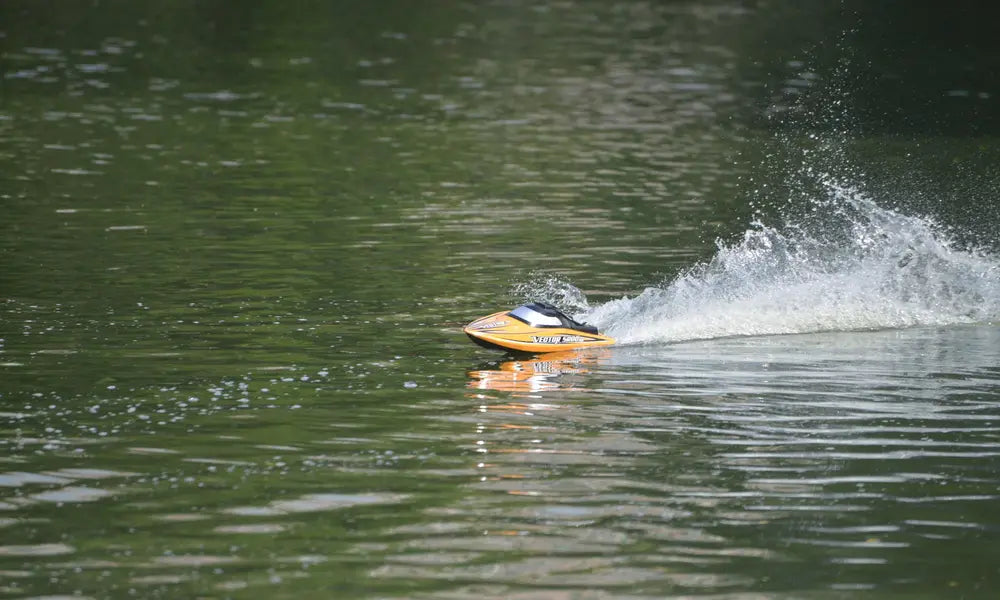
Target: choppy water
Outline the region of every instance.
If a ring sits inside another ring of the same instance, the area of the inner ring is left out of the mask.
[[[788,3],[640,2],[312,5],[174,3],[168,8],[114,1],[104,10],[9,1],[0,9],[0,597],[463,598],[993,598],[998,590],[1000,478],[1000,280],[992,97],[979,62],[989,53],[940,55],[908,46],[909,29],[883,29],[906,15],[853,22],[855,12]],[[602,326],[624,343],[601,351],[516,359],[470,345],[459,326],[526,297],[553,301]],[[909,88],[910,105],[863,77],[866,68],[906,79],[908,62],[887,59],[912,52],[941,67]],[[883,96],[906,114],[877,114]],[[898,45],[897,54],[877,52],[872,39]]]
[[[613,350],[605,354],[524,361],[473,373],[472,388],[518,394],[518,403],[485,412],[502,421],[531,425],[504,434],[517,448],[501,448],[500,462],[511,471],[525,470],[530,476],[509,483],[514,490],[530,492],[548,526],[607,529],[602,539],[620,544],[634,569],[606,568],[624,581],[666,580],[686,591],[758,589],[805,595],[818,584],[830,590],[880,589],[886,592],[938,596],[961,584],[950,574],[979,572],[978,593],[989,587],[990,572],[967,565],[969,548],[994,537],[997,484],[993,474],[998,458],[996,394],[982,391],[996,381],[998,334],[996,327],[963,326],[726,339]],[[600,397],[600,403],[575,400]]]

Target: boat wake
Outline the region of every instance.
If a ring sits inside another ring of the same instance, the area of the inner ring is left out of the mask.
[[[591,307],[579,289],[556,279],[519,287],[520,294],[553,303],[628,345],[726,337],[878,329],[1000,321],[1000,259],[984,251],[959,247],[955,240],[930,218],[911,216],[879,206],[862,191],[823,175],[819,179],[826,194],[812,202],[811,210],[775,228],[756,220],[737,243],[719,243],[716,256],[659,285],[647,287],[642,293]]]

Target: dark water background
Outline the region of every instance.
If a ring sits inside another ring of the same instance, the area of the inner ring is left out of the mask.
[[[1000,589],[1000,218],[997,208],[1000,121],[996,8],[986,3],[733,1],[687,2],[4,2],[0,11],[0,597],[712,598],[994,598]],[[603,352],[513,359],[468,344],[459,325],[524,298],[551,299],[611,329],[626,343]]]

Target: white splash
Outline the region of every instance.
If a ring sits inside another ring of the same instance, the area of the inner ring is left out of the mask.
[[[647,288],[635,298],[624,297],[587,310],[585,299],[563,307],[625,344],[667,342],[721,337],[877,329],[1000,321],[1000,260],[982,251],[962,249],[930,219],[905,215],[879,206],[859,190],[828,178],[821,178],[828,197],[815,201],[812,212],[777,229],[755,221],[737,244],[718,244],[718,252],[709,262],[697,265],[663,285]],[[562,290],[562,297],[573,296]],[[548,299],[560,304],[558,297]]]
[[[587,313],[591,308],[584,293],[576,287],[551,275],[536,274],[526,282],[517,284],[512,288],[512,295],[526,302],[533,301],[543,301],[553,304],[568,314],[578,314]]]

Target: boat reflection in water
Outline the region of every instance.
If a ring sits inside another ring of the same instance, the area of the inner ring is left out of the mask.
[[[532,394],[545,391],[567,390],[586,391],[583,375],[589,373],[588,369],[609,356],[609,350],[589,350],[587,351],[568,351],[542,354],[530,359],[503,361],[496,368],[474,370],[467,373],[470,379],[466,386],[472,389]]]
[[[590,349],[541,354],[531,358],[507,360],[468,372],[469,397],[476,400],[474,480],[469,483],[480,491],[499,492],[508,496],[539,497],[540,472],[547,472],[560,466],[589,460],[591,451],[574,443],[564,443],[561,426],[575,402],[565,393],[589,391],[587,385],[593,375],[591,370],[610,357],[609,350]],[[530,528],[519,526],[486,531],[487,535],[505,537],[530,535]],[[566,402],[552,402],[555,391]]]

